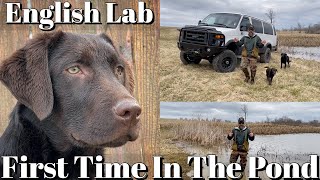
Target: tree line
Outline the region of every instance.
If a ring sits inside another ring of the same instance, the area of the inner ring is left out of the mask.
[[[320,126],[320,121],[318,120],[313,120],[305,122],[301,120],[297,120],[292,118],[286,117],[288,116],[282,116],[284,117],[276,118],[273,120],[271,120],[267,117],[266,123],[269,123],[283,125],[292,125],[296,126],[303,125]]]

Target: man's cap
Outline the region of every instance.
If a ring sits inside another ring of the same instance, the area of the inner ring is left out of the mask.
[[[238,120],[238,124],[244,124],[245,119],[242,117],[241,116]]]
[[[252,24],[248,24],[247,28],[249,29],[247,30],[254,30],[254,26]]]

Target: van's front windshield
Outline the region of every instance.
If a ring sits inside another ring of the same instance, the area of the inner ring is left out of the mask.
[[[240,20],[241,16],[242,15],[237,14],[219,13],[215,13],[217,14],[211,14],[209,15],[200,22],[199,21],[199,25],[203,25],[220,27],[231,28],[236,28]]]

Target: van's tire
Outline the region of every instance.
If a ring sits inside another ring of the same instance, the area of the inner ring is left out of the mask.
[[[185,65],[193,63],[195,64],[199,64],[201,62],[201,58],[196,57],[192,57],[190,56],[186,53],[182,51],[180,53],[180,58],[181,62]]]
[[[221,73],[225,73],[234,71],[238,63],[237,58],[234,52],[230,50],[225,50],[214,58],[212,63],[213,67],[214,70]]]
[[[271,59],[271,52],[270,48],[266,48],[266,49],[265,53],[260,55],[260,62],[263,63],[269,63]]]

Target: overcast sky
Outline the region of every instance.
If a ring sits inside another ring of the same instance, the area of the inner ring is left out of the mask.
[[[161,102],[160,109],[160,118],[171,118],[175,119],[184,118],[196,118],[200,116],[202,118],[207,118],[211,119],[214,118],[226,120],[236,121],[238,117],[244,114],[239,113],[241,112],[241,108],[245,103],[248,108],[248,118],[247,116],[249,122],[260,121],[265,121],[267,116],[272,119],[281,117],[286,116],[297,120],[299,119],[305,121],[316,120],[314,119],[320,120],[320,103],[308,103],[310,102],[302,103],[295,102],[291,103],[269,103],[251,102],[247,103],[229,102],[220,103],[216,102],[210,103],[212,102]]]
[[[268,20],[265,14],[271,7],[276,14],[275,25],[277,29],[296,27],[298,22],[303,26],[307,26],[311,24],[315,24],[320,22],[320,0],[196,0],[161,0],[160,7],[161,5],[161,26],[169,26],[180,27],[186,25],[193,25],[211,13],[220,12],[229,12],[246,14],[264,20]]]

